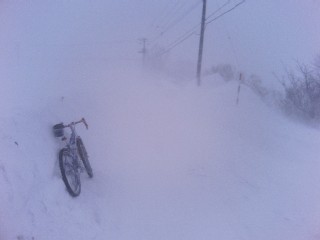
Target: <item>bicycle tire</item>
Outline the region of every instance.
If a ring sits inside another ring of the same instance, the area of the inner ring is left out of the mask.
[[[93,177],[93,173],[92,168],[90,164],[88,155],[85,147],[81,138],[78,136],[76,140],[77,147],[80,158],[82,161],[88,175],[91,179]]]
[[[64,148],[60,150],[59,157],[59,164],[62,177],[64,183],[66,187],[69,194],[73,197],[79,196],[81,189],[80,175],[77,169],[73,166],[73,162],[74,160],[70,152],[67,148]]]

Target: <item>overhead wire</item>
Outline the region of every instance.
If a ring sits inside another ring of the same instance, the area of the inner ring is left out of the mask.
[[[195,29],[199,27],[202,24],[200,23],[199,23],[179,37],[177,39],[167,46],[167,49],[161,52],[160,55],[167,53],[185,41],[197,32],[196,31]],[[229,4],[230,4],[230,0],[228,0],[228,1],[216,10],[209,15],[206,19],[207,23],[206,21],[205,26],[215,21],[236,8],[243,4],[246,0],[243,0],[228,10],[222,13],[209,21],[208,20],[218,12],[222,9]]]
[[[199,1],[197,2],[189,8],[188,9],[187,11],[173,22],[169,25],[168,25],[166,29],[162,32],[163,34],[168,31],[179,23],[194,10],[196,9],[201,2]]]
[[[226,14],[230,12],[244,3],[245,3],[246,0],[243,0],[237,4],[233,7],[219,15],[208,22],[206,22],[206,26],[220,18]]]
[[[168,45],[166,50],[161,53],[160,55],[164,55],[163,54],[168,52],[174,48],[178,45],[186,40],[196,33],[196,29],[198,28],[199,24],[196,25],[192,28],[187,31],[179,37],[174,41]]]
[[[149,29],[153,27],[158,21],[162,20],[163,15],[166,11],[167,12],[169,5],[170,7],[171,0],[169,0],[161,12],[160,15],[156,16],[149,27]]]
[[[163,51],[161,54],[161,55],[168,52],[189,38],[194,34],[196,33],[196,29],[202,24],[200,23],[199,23],[192,28],[179,37],[174,41],[167,46],[167,50]],[[210,14],[206,19],[207,19],[212,16],[218,12],[224,7],[230,3],[230,0],[229,0],[219,8]]]
[[[200,3],[202,2],[198,0],[196,3],[189,7],[187,11],[186,11],[181,15],[173,21],[169,23],[163,31],[156,37],[150,42],[154,42],[161,38],[167,32],[179,23],[195,9]]]
[[[187,3],[180,0],[175,6],[172,10],[169,16],[166,20],[168,21],[164,22],[162,27],[164,28],[168,25],[170,24],[170,23],[175,17],[179,12],[186,4]]]
[[[163,26],[167,25],[168,21],[170,21],[174,15],[177,10],[177,7],[179,10],[179,6],[181,2],[181,0],[176,0],[173,4],[173,5],[171,4],[172,7],[168,9],[167,10],[164,16],[162,17],[161,21],[159,21],[157,25],[159,25],[156,27],[161,28],[161,26]]]
[[[194,10],[195,8],[202,2],[198,0],[195,4],[191,5],[181,16],[180,14],[180,17],[174,19],[174,21],[168,23],[165,27],[165,28],[162,33],[164,33],[171,29],[173,27],[180,22]],[[184,6],[187,4],[185,3],[183,6]]]
[[[229,0],[227,1],[220,7],[206,17],[206,21],[207,20],[222,9],[229,4],[230,4],[230,1],[232,0]]]
[[[193,35],[194,35],[194,32],[191,32],[191,33],[187,35],[183,38],[178,41],[174,42],[176,43],[171,44],[171,46],[160,54],[161,55],[162,55],[170,51],[174,48],[180,44],[185,41]]]

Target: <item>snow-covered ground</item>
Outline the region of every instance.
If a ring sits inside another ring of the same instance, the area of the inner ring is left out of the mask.
[[[175,77],[153,73],[137,65],[138,38],[145,36],[152,40],[146,28],[168,2],[175,5],[179,1],[17,1],[5,0],[0,3],[0,240],[106,240],[212,240],[320,240],[320,131],[290,121],[267,106],[249,89],[242,85],[239,105],[236,104],[237,83],[214,80],[207,77],[201,88],[195,86],[195,80],[190,80],[189,72],[194,73],[198,36],[194,36],[175,49],[164,64]],[[291,65],[288,59],[308,60],[317,54],[319,5],[315,0],[301,1],[249,1],[231,14],[206,28],[204,69],[223,62],[233,64],[237,56],[239,61],[238,71],[261,75],[265,84],[274,80],[267,77],[284,66]],[[88,132],[83,126],[76,127],[87,148],[94,173],[93,180],[82,174],[82,194],[76,198],[69,196],[62,181],[58,165],[58,152],[64,144],[53,136],[52,126],[57,123],[79,120],[83,116],[89,124]],[[183,33],[198,21],[198,16],[184,23],[185,30],[177,26]],[[208,4],[208,14],[225,2],[223,0]],[[181,34],[173,30],[165,47]]]
[[[14,68],[2,74],[0,129],[0,240],[22,239],[26,240],[37,239],[110,239],[115,240],[168,239],[279,240],[307,240],[320,239],[320,163],[319,132],[291,122],[269,109],[248,88],[242,87],[239,106],[235,104],[237,87],[236,83],[209,84],[205,87],[199,88],[192,83],[183,85],[176,84],[167,77],[150,74],[134,68],[118,69],[111,66],[95,69],[95,74],[84,74],[85,69],[77,70],[70,68],[69,79],[50,75],[50,71],[38,62],[33,69],[39,68],[46,81],[42,81],[41,76],[27,76],[20,67],[19,76],[14,76]],[[59,140],[54,138],[50,127],[56,123],[76,120],[84,116],[89,124],[89,131],[79,125],[78,130],[86,145],[94,172],[94,178],[90,179],[83,173],[81,195],[75,199],[69,196],[63,184],[58,167],[57,154],[62,145]]]

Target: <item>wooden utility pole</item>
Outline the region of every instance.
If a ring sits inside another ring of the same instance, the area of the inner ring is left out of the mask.
[[[199,87],[201,83],[201,75],[202,59],[203,51],[204,33],[205,29],[206,11],[206,0],[203,0],[202,16],[201,25],[200,39],[199,46],[198,58],[197,69],[197,83]]]
[[[237,96],[236,104],[238,105],[239,103],[239,99],[241,87],[242,81],[242,73],[240,73],[239,76],[239,83],[238,87]]]
[[[143,38],[139,40],[141,41],[143,46],[142,45],[142,50],[139,51],[139,53],[142,53],[143,57],[143,62],[145,62],[146,54],[147,52],[146,47],[146,43],[147,39],[146,38]]]

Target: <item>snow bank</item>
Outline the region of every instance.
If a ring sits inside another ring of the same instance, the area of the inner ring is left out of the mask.
[[[48,68],[44,68],[34,76],[25,77],[23,70],[16,76],[14,71],[8,71],[8,79],[2,78],[3,85],[1,97],[0,138],[0,239],[7,239],[226,239],[280,239],[303,240],[319,238],[320,212],[318,201],[320,194],[317,184],[320,180],[319,149],[319,134],[314,130],[290,123],[265,107],[249,89],[243,88],[240,97],[240,104],[236,105],[236,85],[231,83],[202,88],[198,88],[193,85],[177,85],[162,76],[156,76],[130,69],[127,64],[121,71],[111,67],[91,66],[79,68],[75,64],[61,75]],[[82,175],[82,194],[76,199],[68,195],[61,179],[57,163],[57,153],[62,144],[52,136],[51,125],[62,121],[67,122],[85,117],[89,124],[89,132],[78,126],[78,131],[87,146],[95,176],[92,180]]]

